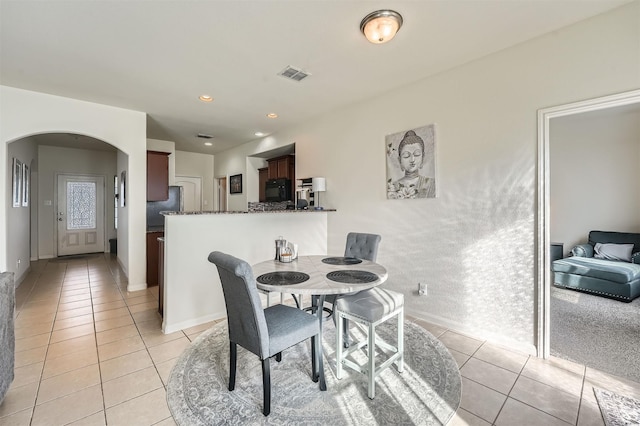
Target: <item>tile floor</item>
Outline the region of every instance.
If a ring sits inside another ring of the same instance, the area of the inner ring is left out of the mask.
[[[126,292],[126,279],[113,256],[93,255],[89,259],[37,261],[32,263],[32,270],[16,292],[16,360],[15,379],[0,408],[0,425],[175,425],[166,402],[166,383],[175,360],[190,342],[212,324],[207,324],[167,335],[162,334],[157,309],[157,287],[137,292]],[[460,368],[463,387],[461,406],[449,425],[453,426],[470,425],[578,425],[583,426],[604,425],[591,387],[597,386],[640,399],[640,385],[559,359],[544,360],[505,350],[482,341],[413,318],[438,338],[449,348]]]

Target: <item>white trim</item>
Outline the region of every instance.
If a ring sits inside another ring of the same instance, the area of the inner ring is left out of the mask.
[[[162,326],[162,330],[164,334],[168,334],[185,329],[221,319],[226,318],[226,310],[224,311],[215,313],[184,321],[177,323],[165,326],[165,321],[163,321]]]
[[[537,323],[535,340],[539,357],[548,358],[550,354],[550,298],[551,272],[549,267],[550,251],[550,233],[548,224],[550,219],[549,164],[549,140],[550,120],[555,118],[640,103],[640,89],[627,92],[538,110],[538,169],[537,174],[538,202],[536,232],[537,239],[536,250],[537,265],[536,276],[537,301],[536,314]]]

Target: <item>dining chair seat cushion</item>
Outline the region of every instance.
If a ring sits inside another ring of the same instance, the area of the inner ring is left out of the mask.
[[[269,356],[272,356],[310,337],[318,334],[319,330],[318,318],[304,311],[291,306],[287,306],[278,304],[267,308],[264,311],[269,337]]]
[[[404,302],[404,298],[403,294],[378,287],[372,289],[361,291],[355,294],[346,295],[337,299],[336,304],[338,310],[349,313],[352,315],[368,322],[375,322],[403,306]]]

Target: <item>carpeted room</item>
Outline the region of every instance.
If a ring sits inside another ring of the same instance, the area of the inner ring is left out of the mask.
[[[626,232],[639,232],[638,213],[640,206],[640,192],[637,159],[640,155],[640,110],[632,105],[577,114],[552,120],[551,124],[550,155],[551,240],[559,245],[563,257],[567,257],[574,245],[586,243],[590,230]],[[635,355],[640,344],[640,303],[637,299],[629,304],[591,294],[558,288],[551,286],[551,354],[636,381],[640,378],[640,363]]]

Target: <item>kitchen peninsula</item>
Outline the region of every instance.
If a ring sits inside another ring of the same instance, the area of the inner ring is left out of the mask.
[[[164,311],[162,329],[164,333],[170,333],[225,317],[226,313],[224,298],[217,270],[207,259],[210,252],[217,250],[233,255],[253,264],[275,258],[275,240],[280,236],[298,245],[300,256],[327,254],[327,236],[328,214],[334,210],[278,210],[280,211],[250,212],[164,212],[165,219],[164,267]]]

